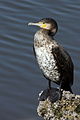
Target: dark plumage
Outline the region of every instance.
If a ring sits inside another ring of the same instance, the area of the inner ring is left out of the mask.
[[[72,92],[71,87],[71,86],[73,83],[73,63],[70,56],[69,55],[64,49],[61,45],[56,42],[53,37],[56,33],[58,29],[58,25],[57,25],[56,21],[50,18],[45,18],[41,20],[37,23],[29,23],[29,25],[36,25],[40,27],[41,29],[38,31],[36,33],[34,37],[34,47],[35,53],[37,60],[38,63],[40,68],[42,71],[44,75],[49,81],[49,88],[51,88],[51,81],[52,81],[58,84],[59,86],[60,84],[60,89],[66,90]]]

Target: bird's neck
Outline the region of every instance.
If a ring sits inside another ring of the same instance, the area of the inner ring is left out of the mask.
[[[49,30],[44,29],[40,29],[40,30],[36,32],[35,37],[36,39],[40,41],[44,41],[48,40],[49,41],[51,39],[53,39],[53,36],[51,35]]]
[[[34,42],[35,46],[41,47],[47,45],[47,44],[51,44],[52,42],[56,42],[55,41],[52,37],[52,36],[48,34],[50,32],[48,31],[43,29],[39,29],[41,30],[37,31],[34,37]]]
[[[40,30],[42,33],[43,34],[50,36],[48,37],[53,37],[53,33],[49,30],[44,29],[40,29]]]

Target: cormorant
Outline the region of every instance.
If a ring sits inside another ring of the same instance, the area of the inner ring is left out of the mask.
[[[38,63],[41,70],[42,70],[43,74],[49,81],[49,88],[47,92],[50,96],[49,91],[51,88],[51,81],[56,83],[56,84],[60,85],[60,89],[61,89],[72,92],[71,87],[71,86],[73,83],[73,63],[70,56],[59,43],[58,44],[54,38],[54,34],[55,35],[58,29],[58,27],[57,23],[54,19],[50,18],[44,18],[39,21],[40,22],[34,23],[30,23],[27,25],[35,25],[40,27],[41,29],[38,31],[36,33],[34,37],[34,47],[35,53],[37,60]],[[55,91],[57,91],[56,88]],[[49,96],[47,95],[46,95],[47,97]],[[53,97],[55,94],[54,92],[54,94]]]

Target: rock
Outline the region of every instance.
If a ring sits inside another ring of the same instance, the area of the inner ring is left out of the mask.
[[[55,102],[54,103],[50,102],[50,100],[48,98],[44,101],[39,101],[39,104],[37,109],[38,115],[44,118],[44,120],[80,120],[80,95],[76,95],[71,93],[68,91],[63,91],[62,95],[62,99]]]

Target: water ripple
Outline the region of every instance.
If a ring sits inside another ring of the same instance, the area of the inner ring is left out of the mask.
[[[79,33],[80,29],[79,24],[80,26],[80,17],[79,13],[80,5],[80,1],[66,0],[68,1],[60,0],[53,1],[47,0],[37,0],[39,1],[33,0],[21,0],[17,1],[7,0],[2,0],[0,3],[0,89],[1,93],[0,98],[0,110],[1,108],[0,118],[3,120],[7,119],[8,120],[29,119],[33,119],[37,120],[38,119],[35,110],[36,112],[36,105],[39,91],[47,87],[47,81],[42,75],[36,62],[33,51],[33,39],[34,33],[40,28],[34,27],[29,27],[27,24],[30,22],[34,22],[44,17],[51,17],[56,19],[58,23],[59,29],[58,33],[56,34],[55,39],[63,45],[64,47],[69,53],[72,58],[75,68],[75,72],[74,76],[75,76],[74,84],[73,88],[74,92],[80,94],[80,85],[76,83],[80,83],[79,79],[80,79],[79,75],[80,73],[80,46],[79,41],[80,35]],[[5,116],[3,114],[4,112]],[[46,82],[46,87],[45,85]]]

